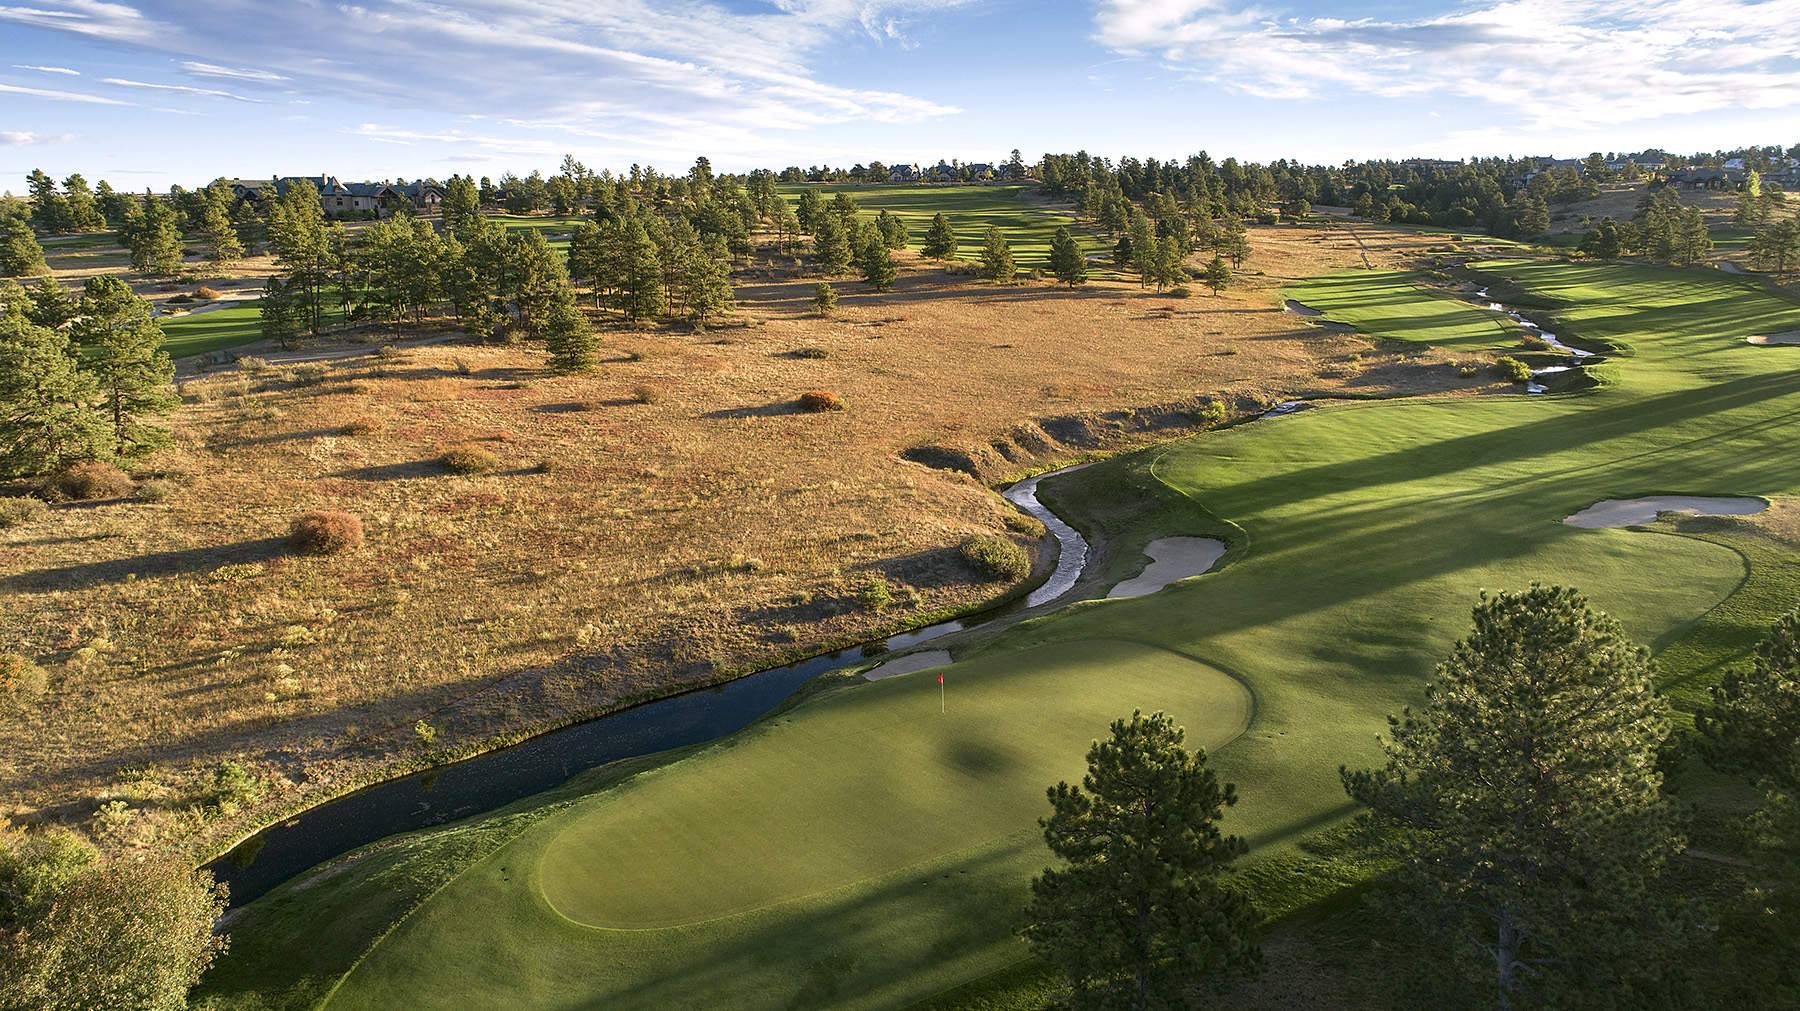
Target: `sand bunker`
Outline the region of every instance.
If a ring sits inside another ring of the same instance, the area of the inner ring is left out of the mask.
[[[1119,583],[1107,595],[1109,599],[1131,598],[1151,594],[1178,580],[1199,575],[1209,570],[1226,552],[1226,545],[1217,539],[1194,537],[1169,537],[1155,540],[1146,545],[1145,552],[1151,563],[1136,577]]]
[[[947,650],[937,649],[916,652],[897,657],[865,672],[863,676],[866,680],[874,681],[894,676],[946,665],[952,662],[952,657]]]
[[[1800,344],[1800,330],[1793,330],[1780,333],[1765,335],[1756,335],[1745,338],[1747,342],[1756,345]]]
[[[1758,498],[1740,497],[1652,496],[1627,500],[1604,499],[1584,510],[1565,519],[1565,524],[1587,528],[1617,528],[1654,522],[1659,512],[1669,511],[1695,515],[1749,515],[1762,512],[1769,507],[1768,501]]]
[[[1284,308],[1289,312],[1308,318],[1324,316],[1323,312],[1291,299],[1287,299],[1284,304]]]

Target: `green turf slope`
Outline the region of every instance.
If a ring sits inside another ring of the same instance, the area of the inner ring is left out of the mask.
[[[1050,243],[1058,227],[1067,227],[1082,250],[1091,255],[1108,253],[1111,248],[1091,233],[1069,211],[1030,204],[1022,196],[1023,186],[1008,185],[914,186],[907,185],[849,185],[841,186],[782,186],[781,191],[795,206],[805,189],[816,189],[828,204],[841,191],[857,201],[865,218],[872,219],[884,209],[899,217],[908,229],[911,248],[919,248],[936,213],[944,213],[957,237],[959,260],[978,260],[988,226],[996,227],[1005,235],[1019,269],[1048,268]],[[1097,263],[1090,263],[1091,277],[1115,276],[1115,272]]]
[[[372,953],[329,1002],[330,1008],[445,1007],[781,1007],[805,990],[812,961],[828,963],[810,985],[827,986],[841,1006],[880,1006],[895,996],[922,997],[973,972],[1016,959],[1009,928],[1027,877],[1044,862],[1034,821],[1047,810],[1043,789],[1058,779],[1079,779],[1087,745],[1117,715],[1119,697],[1171,713],[1189,729],[1189,744],[1214,748],[1240,733],[1251,715],[1249,694],[1228,676],[1176,653],[1129,642],[1099,640],[990,657],[950,668],[941,706],[935,672],[919,672],[828,694],[681,762],[640,775],[537,826],[454,881]]]
[[[1244,797],[1226,824],[1253,841],[1257,860],[1349,813],[1336,768],[1374,762],[1385,716],[1418,699],[1423,678],[1465,626],[1477,592],[1545,579],[1578,586],[1643,642],[1686,656],[1680,700],[1692,700],[1730,649],[1686,646],[1690,636],[1765,622],[1772,614],[1742,613],[1750,555],[1715,540],[1664,532],[1572,529],[1561,519],[1600,498],[1666,493],[1789,496],[1800,490],[1800,457],[1791,444],[1800,413],[1800,348],[1748,346],[1744,335],[1800,328],[1800,306],[1718,272],[1512,260],[1480,268],[1564,309],[1545,321],[1557,331],[1623,348],[1616,383],[1576,395],[1345,403],[1176,441],[1046,482],[1042,494],[1060,513],[1110,541],[1113,575],[1136,571],[1144,543],[1170,533],[1223,535],[1232,548],[1220,569],[1140,599],[1090,602],[1001,631],[947,673],[957,718],[934,722],[934,675],[832,692],[693,756],[545,814],[511,842],[476,860],[389,932],[331,946],[307,941],[340,929],[336,911],[380,903],[405,865],[360,879],[354,866],[316,895],[288,885],[248,909],[218,992],[276,994],[288,979],[333,977],[349,969],[338,950],[374,946],[339,986],[329,1007],[899,1007],[1023,958],[1014,932],[1030,875],[1048,859],[1030,819],[1044,812],[1043,785],[1078,771],[1086,742],[1134,707],[1171,709],[1207,744],[1244,685],[1255,702],[1249,728],[1213,753],[1212,764]],[[1438,306],[1384,311],[1394,338],[1416,339],[1443,326]],[[1383,292],[1396,304],[1439,297],[1394,274]],[[1758,612],[1792,605],[1759,593]]]
[[[1443,292],[1419,284],[1416,273],[1408,271],[1358,271],[1309,279],[1285,288],[1281,295],[1322,313],[1329,321],[1350,325],[1367,334],[1421,342],[1449,348],[1476,350],[1504,346],[1523,332],[1504,315],[1481,308]]]

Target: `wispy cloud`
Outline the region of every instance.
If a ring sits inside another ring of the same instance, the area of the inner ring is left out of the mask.
[[[102,79],[102,83],[118,86],[180,93],[206,97],[219,97],[247,103],[262,104],[262,100],[243,96],[221,90],[197,88],[189,86],[156,83],[109,77]]]
[[[69,68],[49,66],[13,64],[13,69],[74,76],[81,76],[79,71]]]
[[[1733,109],[1781,108],[1800,101],[1800,19],[1792,17],[1792,0],[1714,0],[1700,10],[1680,0],[1473,0],[1447,12],[1409,19],[1296,16],[1231,0],[1098,0],[1095,19],[1096,39],[1116,52],[1154,59],[1233,91],[1273,98],[1304,99],[1358,95],[1392,98],[1455,98],[1510,113],[1520,126],[1534,130],[1580,129],[1660,117]]]
[[[129,106],[133,103],[107,97],[66,91],[0,84],[0,92],[24,95],[51,100],[115,106]]]
[[[27,131],[0,131],[0,146],[35,146],[67,143],[78,139],[80,135],[67,133],[49,134]]]
[[[428,114],[427,123],[476,112],[532,123],[536,138],[511,141],[520,152],[577,139],[634,139],[645,148],[712,149],[718,158],[767,142],[772,132],[811,131],[834,124],[917,123],[957,115],[959,107],[913,94],[905,83],[887,87],[845,86],[814,69],[822,53],[839,53],[846,44],[909,46],[930,15],[985,0],[767,0],[753,5],[727,0],[369,0],[333,6],[325,18],[313,4],[227,4],[209,12],[202,26],[180,0],[143,0],[135,8],[89,0],[35,0],[35,7],[0,7],[0,21],[129,40],[136,48],[172,56],[183,74],[241,83],[238,93],[151,80],[110,78],[113,85],[249,101],[259,84],[393,110],[386,122]],[[368,140],[423,142],[389,133]]]
[[[208,63],[193,61],[181,61],[182,70],[198,76],[215,77],[252,82],[275,82],[292,80],[290,77],[268,71],[227,67]]]

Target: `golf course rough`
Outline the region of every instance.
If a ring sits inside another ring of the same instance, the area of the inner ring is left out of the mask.
[[[1106,537],[1109,579],[1130,578],[1156,538],[1223,536],[1234,548],[1233,564],[1134,599],[1076,605],[1002,630],[943,672],[947,712],[939,713],[935,671],[836,688],[700,751],[548,814],[473,864],[384,934],[338,985],[328,1007],[896,1007],[927,998],[1024,958],[1016,932],[1030,877],[1050,861],[1034,819],[1047,813],[1044,786],[1079,775],[1087,744],[1132,710],[1168,709],[1241,798],[1224,822],[1261,860],[1352,814],[1336,769],[1378,764],[1385,716],[1418,701],[1426,676],[1466,627],[1478,593],[1549,581],[1576,587],[1654,651],[1682,644],[1697,619],[1753,582],[1745,553],[1711,540],[1662,531],[1576,529],[1562,520],[1600,500],[1641,489],[1780,499],[1800,493],[1800,455],[1791,450],[1792,419],[1800,415],[1800,373],[1744,336],[1800,329],[1800,305],[1718,272],[1615,264],[1495,260],[1477,266],[1557,305],[1555,332],[1620,348],[1619,381],[1580,394],[1342,403],[1179,440],[1045,482],[1042,497],[1077,527]],[[1516,340],[1485,312],[1419,287],[1410,275],[1361,272],[1294,297],[1349,320],[1360,306],[1395,340],[1476,340],[1480,320],[1490,349]],[[303,940],[282,957],[305,961],[305,936],[335,929],[331,909],[287,885],[245,910],[244,928]],[[237,978],[343,974],[336,965],[242,965]],[[1758,628],[1794,602],[1784,599],[1733,620]],[[348,872],[333,902],[355,903]]]

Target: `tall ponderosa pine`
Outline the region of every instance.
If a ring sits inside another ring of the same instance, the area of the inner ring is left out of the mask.
[[[702,329],[715,317],[728,310],[732,303],[732,289],[729,266],[723,246],[700,243],[690,247],[683,258],[680,282],[681,298],[691,322]]]
[[[103,412],[112,431],[112,454],[120,460],[133,460],[168,443],[168,429],[146,422],[146,417],[170,414],[180,402],[173,389],[173,364],[162,348],[165,336],[148,303],[115,277],[90,278],[84,286],[83,315],[75,326],[74,336],[86,353],[81,364],[95,377]]]
[[[886,291],[892,289],[896,276],[896,268],[889,249],[877,233],[870,232],[861,251],[858,262],[865,281],[877,291]]]
[[[293,183],[269,205],[270,238],[277,264],[287,275],[283,287],[293,299],[299,317],[308,333],[317,336],[322,328],[326,306],[330,300],[334,273],[342,263],[325,223],[317,191],[309,182],[301,180]]]
[[[1087,266],[1086,257],[1065,226],[1059,227],[1052,239],[1050,254],[1051,273],[1056,279],[1072,288],[1087,280]]]
[[[1222,257],[1215,255],[1207,265],[1203,278],[1204,283],[1213,290],[1216,296],[1221,293],[1231,280],[1231,271]]]
[[[552,371],[563,374],[589,370],[595,364],[598,338],[587,318],[575,304],[572,292],[564,289],[565,294],[554,301],[544,313],[541,328],[550,356],[549,365]]]
[[[142,201],[139,210],[121,231],[121,236],[128,249],[132,266],[135,271],[153,276],[170,277],[179,271],[181,263],[181,245],[174,212],[167,202],[147,195]]]
[[[1004,234],[996,227],[990,226],[986,229],[981,257],[983,276],[996,283],[1011,284],[1017,269],[1012,252]]]
[[[84,177],[77,172],[67,177],[63,183],[69,226],[76,231],[96,231],[105,227],[106,221]]]
[[[1662,789],[1657,755],[1669,732],[1667,703],[1655,692],[1648,652],[1629,639],[1620,625],[1569,588],[1535,585],[1525,591],[1485,595],[1473,612],[1474,626],[1427,683],[1425,707],[1390,720],[1385,769],[1341,774],[1348,795],[1370,807],[1401,870],[1400,906],[1453,948],[1450,961],[1474,993],[1493,994],[1502,1009],[1536,1001],[1569,1002],[1596,988],[1620,992],[1656,969],[1660,920],[1653,883],[1684,843]]]
[[[27,475],[48,472],[85,459],[108,456],[111,432],[94,408],[99,396],[94,377],[80,369],[64,335],[30,322],[18,311],[0,314],[0,473]]]
[[[656,246],[640,221],[634,219],[626,224],[620,239],[618,267],[619,288],[614,301],[629,322],[656,317],[666,310],[666,299],[661,280],[662,266]]]
[[[814,266],[818,272],[828,276],[845,273],[851,261],[853,250],[844,228],[835,215],[821,214],[814,237]]]
[[[1785,271],[1800,262],[1800,219],[1788,218],[1766,225],[1758,231],[1750,244],[1751,261],[1761,268]]]
[[[209,199],[205,204],[198,225],[206,247],[206,257],[215,267],[222,268],[234,263],[244,255],[244,247],[230,218],[227,207],[221,200]]]
[[[824,200],[817,189],[809,187],[803,191],[798,202],[796,215],[802,229],[809,233],[816,233],[825,212]]]
[[[955,257],[958,249],[957,239],[946,215],[939,211],[933,218],[920,252],[925,256],[940,259],[951,259]]]
[[[1202,750],[1190,753],[1183,746],[1184,731],[1162,712],[1146,717],[1140,712],[1111,724],[1111,739],[1094,742],[1087,755],[1088,770],[1080,788],[1061,782],[1047,792],[1054,813],[1041,823],[1049,849],[1067,862],[1036,877],[1023,934],[1036,955],[1060,971],[1072,984],[1071,1005],[1080,1008],[1170,1008],[1191,1006],[1195,991],[1259,970],[1262,957],[1251,936],[1259,917],[1244,896],[1221,888],[1218,878],[1247,848],[1241,839],[1220,832],[1222,813],[1237,800],[1233,786],[1219,784]]]
[[[41,246],[28,223],[22,218],[8,218],[0,222],[0,276],[19,277],[49,273]]]

